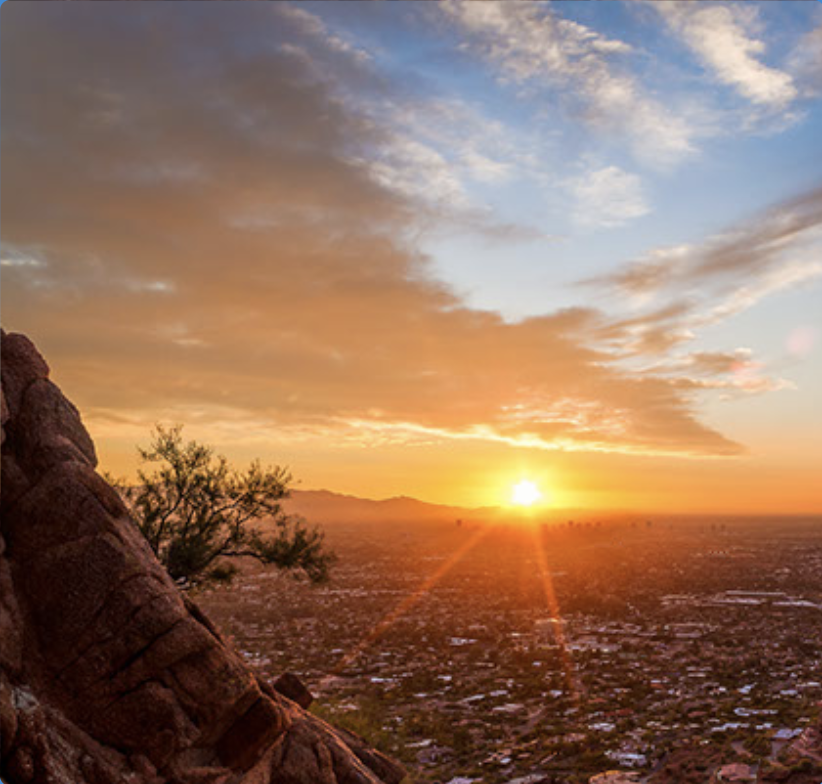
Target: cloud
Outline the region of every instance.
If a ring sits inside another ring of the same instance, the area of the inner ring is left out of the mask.
[[[0,266],[10,268],[20,267],[37,268],[45,267],[46,262],[30,253],[23,252],[15,248],[7,247],[3,247],[0,259]]]
[[[580,112],[590,125],[610,134],[617,133],[628,138],[637,156],[664,165],[675,163],[695,152],[694,141],[696,130],[682,117],[672,113],[645,92],[637,80],[617,61],[633,51],[627,43],[605,36],[581,24],[562,18],[545,4],[494,2],[458,2],[454,0],[438,5],[468,38],[464,46],[498,68],[502,79],[536,90],[558,90],[572,108]]]
[[[822,276],[822,262],[812,260],[808,261],[789,262],[782,267],[769,270],[758,279],[749,284],[744,284],[729,294],[726,298],[698,320],[700,325],[716,323],[749,309],[762,300],[774,293],[797,286]]]
[[[554,241],[558,238],[522,222],[502,220],[488,205],[475,201],[466,185],[468,179],[484,182],[498,182],[510,176],[512,164],[488,158],[479,151],[471,138],[461,140],[455,150],[446,146],[448,153],[439,151],[438,146],[398,130],[390,132],[380,149],[355,160],[372,180],[401,198],[413,203],[419,225],[424,226],[427,233],[445,235],[466,230],[490,242],[510,242]]]
[[[613,317],[599,329],[597,336],[599,342],[613,351],[629,356],[646,354],[663,355],[680,345],[694,339],[695,333],[686,325],[694,307],[694,302],[684,299],[667,303],[662,306],[627,317]]]
[[[236,432],[312,434],[316,440],[365,443],[376,432],[412,438],[412,430],[432,438],[471,438],[534,448],[693,455],[737,454],[741,447],[698,420],[691,392],[665,376],[631,373],[598,339],[608,320],[591,308],[570,309],[509,324],[499,314],[471,309],[444,285],[428,276],[428,261],[413,244],[420,222],[429,220],[414,190],[376,177],[366,162],[392,160],[397,139],[355,101],[342,102],[326,71],[352,69],[348,89],[390,91],[359,66],[357,56],[314,30],[287,25],[270,5],[101,4],[92,10],[74,4],[17,4],[2,27],[2,82],[3,258],[43,262],[3,265],[2,308],[7,328],[27,331],[47,353],[57,378],[95,424],[172,418],[231,422]],[[578,45],[600,53],[619,47],[577,31]]]
[[[291,21],[301,33],[310,38],[318,39],[327,50],[349,57],[361,65],[370,63],[372,58],[368,51],[351,43],[339,35],[329,30],[326,24],[317,16],[304,9],[288,3],[282,3],[277,8],[277,12],[280,18]]]
[[[695,351],[651,367],[650,371],[676,380],[678,384],[691,389],[716,390],[724,390],[725,400],[733,393],[749,395],[795,388],[792,383],[784,379],[770,377],[764,372],[766,368],[764,364],[754,359],[752,350],[745,348],[739,348],[732,352],[710,351]]]
[[[511,177],[511,166],[506,162],[489,157],[476,149],[469,147],[461,155],[461,161],[474,179],[480,182],[494,183],[504,181]]]
[[[788,59],[788,69],[791,73],[796,83],[806,96],[817,97],[822,91],[822,24],[811,30],[801,37],[792,51]]]
[[[617,227],[650,213],[650,208],[645,200],[641,180],[637,175],[626,172],[616,166],[609,166],[588,172],[572,181],[571,190],[576,200],[575,213],[575,221],[584,226],[607,227]]]
[[[710,286],[715,293],[733,295],[737,301],[752,304],[768,294],[803,281],[818,274],[819,264],[816,260],[822,237],[822,187],[772,207],[751,219],[698,245],[684,245],[654,249],[643,258],[625,265],[607,276],[590,281],[598,285],[615,286],[627,293],[646,300],[666,291],[679,292],[700,289]],[[741,278],[749,282],[741,290],[739,285]]]
[[[499,185],[517,180],[541,184],[545,166],[530,149],[542,149],[532,138],[521,139],[522,133],[491,117],[479,107],[452,96],[445,97],[427,93],[423,95],[403,93],[371,102],[365,101],[360,108],[375,126],[382,126],[387,139],[378,151],[369,150],[358,161],[379,183],[414,201],[418,215],[427,214],[428,232],[448,233],[466,230],[487,240],[517,242],[556,239],[537,228],[520,221],[501,219],[491,207],[477,198],[474,184]]]
[[[655,249],[638,261],[624,265],[611,274],[582,282],[583,287],[599,287],[611,297],[628,297],[626,302],[634,312],[630,316],[605,320],[598,330],[599,344],[631,361],[643,357],[657,357],[656,363],[641,369],[653,376],[664,378],[686,390],[723,390],[727,393],[757,394],[793,387],[789,381],[772,375],[775,369],[754,359],[747,349],[733,353],[699,351],[677,356],[684,346],[696,340],[702,330],[734,317],[776,293],[801,286],[822,278],[822,189],[817,189],[772,207],[744,223],[700,243]],[[789,347],[787,353],[802,357],[802,353]]]
[[[766,54],[765,42],[756,36],[760,25],[757,8],[738,3],[728,4],[717,2],[706,4],[694,3],[689,0],[669,0],[671,1],[651,4],[663,17],[672,31],[690,48],[705,67],[712,72],[719,82],[732,88],[751,103],[775,111],[783,110],[798,97],[798,91],[790,74],[765,64],[761,59]]]
[[[380,184],[401,194],[428,202],[434,208],[455,211],[469,209],[470,202],[459,178],[453,168],[441,154],[431,147],[411,137],[397,135],[385,149],[381,159],[363,162]]]

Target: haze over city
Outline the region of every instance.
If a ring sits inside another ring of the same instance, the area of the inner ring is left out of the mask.
[[[316,3],[258,4],[6,4],[2,34],[2,304],[4,328],[29,334],[49,360],[54,378],[82,412],[105,470],[131,478],[154,423],[183,423],[186,432],[242,463],[254,457],[290,467],[299,485],[371,498],[401,495],[463,507],[532,504],[540,508],[781,514],[822,512],[822,345],[822,155],[822,6],[818,3]]]

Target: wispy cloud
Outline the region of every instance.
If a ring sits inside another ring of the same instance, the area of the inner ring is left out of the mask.
[[[764,63],[763,58],[766,53],[766,43],[758,36],[761,26],[756,7],[739,3],[695,3],[688,0],[670,0],[651,4],[663,17],[670,28],[690,49],[719,82],[734,89],[744,98],[754,104],[775,111],[783,110],[798,97],[798,91],[789,73]]]
[[[276,45],[279,52],[290,57],[304,72],[326,87],[330,99],[358,117],[358,134],[347,135],[350,148],[347,161],[358,166],[379,186],[414,204],[416,212],[432,232],[468,231],[494,241],[501,236],[513,242],[548,238],[539,229],[495,216],[476,196],[474,184],[500,184],[516,177],[534,177],[534,155],[527,162],[513,130],[478,107],[457,97],[440,95],[437,90],[409,89],[379,71],[372,54],[331,28],[316,14],[305,8],[281,2],[271,10],[291,33],[286,41]]]
[[[609,166],[589,171],[571,181],[570,186],[575,199],[574,219],[583,226],[604,227],[617,227],[648,214],[650,209],[645,197],[641,181],[638,175],[627,172],[616,166]]]
[[[779,371],[755,359],[749,349],[740,349],[733,353],[697,351],[682,353],[684,347],[695,342],[706,329],[743,313],[776,293],[810,284],[822,277],[822,190],[815,190],[769,209],[733,229],[699,243],[653,250],[643,259],[627,265],[606,276],[584,281],[582,285],[599,287],[611,295],[627,296],[625,303],[634,313],[621,318],[611,318],[600,328],[599,341],[628,360],[654,356],[655,364],[642,366],[642,372],[664,377],[686,389],[720,390],[750,394],[790,388],[791,383],[774,374]],[[812,346],[805,331],[799,331],[794,348],[785,347],[792,356],[805,356],[796,346]]]
[[[818,252],[822,238],[822,189],[817,189],[766,210],[755,218],[699,244],[654,249],[645,256],[594,282],[617,286],[626,293],[646,299],[668,290],[681,296],[683,291],[703,290],[707,284],[713,292],[738,294],[741,279],[764,290],[765,294],[794,284],[818,274]]]
[[[37,254],[15,248],[4,244],[0,249],[0,266],[8,268],[28,268],[28,270],[46,267],[46,263],[42,258],[38,258]]]
[[[694,139],[696,131],[685,118],[672,112],[649,95],[620,59],[631,53],[631,47],[623,41],[605,36],[588,27],[561,17],[544,4],[496,2],[446,2],[439,5],[467,38],[466,46],[500,70],[500,78],[534,89],[558,90],[576,111],[580,111],[590,125],[627,137],[638,157],[662,164],[674,163],[695,152]]]
[[[318,40],[327,49],[351,59],[360,64],[369,64],[372,58],[369,52],[330,30],[321,18],[298,6],[288,2],[282,2],[273,7],[273,11],[282,19],[289,20],[306,37]]]
[[[699,318],[700,325],[716,323],[749,309],[770,295],[802,284],[822,276],[822,262],[816,260],[790,261],[780,268],[770,269],[749,284],[744,284],[733,291],[721,302]]]
[[[416,202],[419,215],[426,215],[430,230],[444,232],[465,230],[491,240],[505,239],[512,242],[554,238],[536,227],[514,220],[504,220],[476,196],[474,184],[499,185],[514,181],[539,182],[546,176],[545,165],[533,151],[541,146],[531,137],[526,142],[520,138],[521,134],[476,106],[453,96],[403,94],[363,105],[361,109],[375,126],[381,127],[385,139],[379,147],[369,149],[357,160],[379,183]]]
[[[797,85],[804,95],[811,97],[818,96],[822,90],[822,23],[803,35],[793,49],[788,59],[788,69],[793,76]]]
[[[750,348],[739,348],[731,352],[711,351],[697,351],[677,356],[646,368],[647,372],[668,377],[684,388],[699,390],[721,391],[725,400],[732,394],[751,395],[795,388],[791,382],[779,377],[772,377],[764,363],[756,360]]]
[[[470,200],[455,169],[436,149],[411,137],[397,135],[392,138],[391,143],[385,146],[379,159],[361,161],[380,184],[403,195],[418,199],[429,204],[435,209],[457,212],[470,208]]]

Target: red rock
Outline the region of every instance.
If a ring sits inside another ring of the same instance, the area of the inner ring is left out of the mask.
[[[0,339],[2,343],[2,383],[3,393],[10,417],[16,416],[19,410],[19,405],[25,390],[34,380],[47,378],[49,374],[48,366],[31,341],[25,335],[13,333],[8,334],[0,329]]]
[[[5,395],[0,389],[0,445],[5,439],[5,426],[10,416],[6,402]]]
[[[0,642],[0,672],[6,671],[11,674],[18,673],[22,666],[23,647],[22,632],[22,620],[19,609],[13,590],[14,585],[8,561],[0,555]],[[0,542],[4,541],[0,535]]]
[[[288,672],[281,675],[273,684],[273,689],[294,702],[304,709],[308,709],[314,700],[313,696],[297,675],[293,673]]]
[[[48,366],[25,336],[0,334],[2,368],[2,491],[0,495],[0,774],[6,784],[242,784],[302,784],[397,784],[403,769],[354,736],[333,729],[259,681],[194,602],[181,595],[126,512],[118,494],[94,472],[96,453],[77,411],[48,378]],[[291,691],[304,705],[311,696],[306,692]]]
[[[259,758],[260,752],[270,746],[283,732],[284,714],[269,698],[262,696],[242,715],[238,718],[217,743],[217,752],[220,759],[226,766],[233,769],[248,770]]]
[[[18,456],[24,470],[43,473],[54,465],[74,460],[94,467],[97,463],[94,445],[83,426],[77,409],[63,396],[58,388],[49,379],[37,379],[28,386],[23,394],[16,422],[17,429],[27,437],[18,441]]]
[[[2,672],[0,672],[0,759],[9,755],[17,733],[17,716],[13,700],[13,695],[10,683]]]
[[[29,782],[33,780],[36,772],[36,768],[33,753],[29,747],[21,745],[12,750],[6,771],[6,775],[14,782]]]
[[[9,508],[30,489],[30,482],[12,455],[3,453],[2,458],[2,467],[0,471],[2,478],[2,498],[6,508]]]
[[[142,751],[157,768],[161,769],[170,762],[173,756],[186,741],[190,742],[196,738],[197,730],[180,706],[172,690],[158,682],[149,681],[124,694],[97,715],[89,717],[88,726],[94,730],[94,736],[119,748],[127,748]]]

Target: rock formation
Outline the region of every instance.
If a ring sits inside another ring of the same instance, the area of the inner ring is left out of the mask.
[[[307,710],[314,700],[313,696],[298,677],[294,673],[287,672],[282,675],[272,684],[274,689],[302,707]]]
[[[24,335],[2,333],[2,490],[0,497],[0,775],[7,784],[375,784],[396,784],[405,776],[402,768],[357,737],[324,723],[254,675],[194,603],[179,593],[131,521],[117,493],[95,472],[95,449],[77,411],[50,379],[47,363]]]

